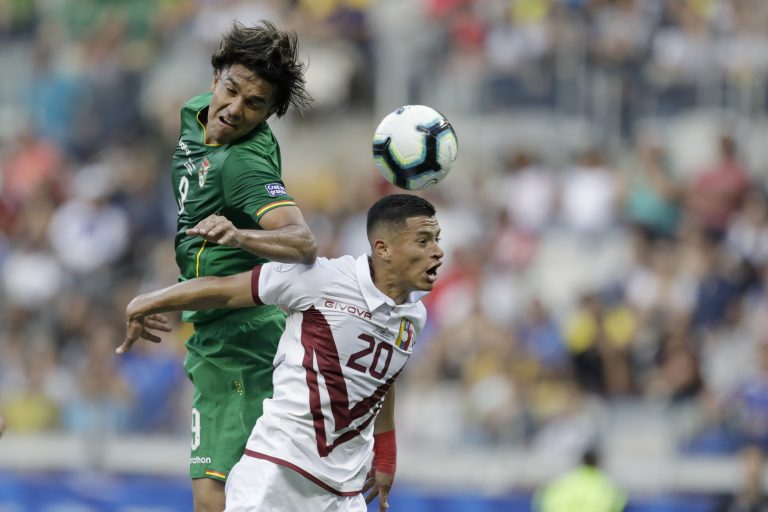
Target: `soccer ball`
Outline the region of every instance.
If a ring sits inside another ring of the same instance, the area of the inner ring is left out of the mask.
[[[373,154],[375,163],[382,176],[389,182],[398,187],[409,190],[417,190],[427,188],[441,181],[448,173],[457,156],[458,144],[454,130],[445,117],[432,108],[421,105],[408,105],[399,108],[382,119],[376,130],[373,140]]]

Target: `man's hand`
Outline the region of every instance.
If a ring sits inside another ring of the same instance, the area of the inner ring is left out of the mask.
[[[387,512],[389,509],[388,496],[394,480],[394,474],[381,472],[382,471],[374,471],[372,477],[369,473],[369,477],[364,486],[363,491],[365,492],[370,490],[369,494],[366,497],[366,503],[369,504],[377,497],[379,498],[379,512]]]
[[[186,230],[186,234],[190,236],[199,236],[208,241],[231,247],[238,248],[242,245],[242,236],[237,228],[225,217],[215,214],[209,216],[200,222],[194,227]]]
[[[167,317],[161,314],[154,314],[152,315],[127,315],[126,335],[124,341],[116,350],[116,354],[123,354],[129,350],[136,340],[142,338],[155,343],[159,343],[161,338],[146,329],[152,329],[165,332],[170,332],[172,328]]]

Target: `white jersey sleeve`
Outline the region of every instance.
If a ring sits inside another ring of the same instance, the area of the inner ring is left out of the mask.
[[[334,270],[329,267],[327,258],[318,258],[314,265],[291,264],[272,262],[257,266],[252,270],[252,293],[255,304],[283,305],[292,310],[303,311],[312,305],[319,290],[322,290],[327,283],[334,278]]]

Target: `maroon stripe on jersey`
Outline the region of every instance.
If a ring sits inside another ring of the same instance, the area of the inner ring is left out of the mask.
[[[310,397],[310,410],[312,414],[318,452],[321,457],[326,457],[338,446],[360,434],[376,416],[375,407],[380,404],[382,399],[398,376],[399,371],[378,387],[371,396],[365,398],[350,409],[348,394],[335,341],[330,326],[322,313],[313,307],[303,313],[301,341],[305,351],[303,360]],[[330,400],[335,432],[348,428],[353,421],[366,415],[370,415],[364,422],[339,436],[335,442],[328,445],[318,379],[318,371],[323,377]],[[318,370],[313,366],[316,357]]]
[[[262,269],[262,265],[258,265],[253,267],[251,275],[251,292],[253,300],[256,305],[263,305],[259,295],[259,281],[260,273]]]
[[[310,408],[313,418],[318,452],[321,457],[325,457],[329,455],[332,449],[326,444],[325,419],[323,414],[317,374],[314,368],[314,356],[317,352],[318,366],[323,375],[332,404],[336,403],[345,409],[348,408],[346,385],[343,378],[337,352],[330,327],[323,314],[312,306],[303,314],[301,340],[305,350],[303,365],[306,371],[306,379],[310,393]],[[324,359],[319,351],[324,348],[335,353],[337,372],[325,372],[321,363],[321,359],[327,360],[331,357],[326,353]],[[332,405],[335,417],[336,412]]]
[[[244,453],[248,456],[259,459],[265,460],[288,468],[295,471],[332,494],[339,496],[355,496],[361,493],[363,489],[355,491],[348,491],[342,492],[335,489],[319,479],[307,471],[296,465],[287,461],[258,452],[246,449]]]
[[[372,395],[360,401],[350,411],[351,418],[356,418],[360,417],[382,400],[402,370],[402,367],[401,369],[376,389]],[[363,424],[358,428],[364,428]]]
[[[326,386],[331,402],[331,408],[335,424],[335,429],[339,430],[348,427],[351,421],[348,415],[349,405],[347,388],[341,366],[340,359],[330,326],[322,313],[311,307],[305,314],[302,326],[302,342],[307,349],[308,344],[314,351],[317,362],[318,369],[325,379]],[[305,339],[304,333],[309,334]]]

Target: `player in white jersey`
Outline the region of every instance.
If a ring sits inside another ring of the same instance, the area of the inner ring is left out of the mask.
[[[372,255],[331,259],[320,258],[312,265],[268,263],[234,276],[197,278],[135,298],[127,307],[127,336],[119,351],[126,351],[138,337],[160,341],[146,329],[158,327],[157,313],[164,311],[279,304],[289,308],[288,320],[274,360],[274,397],[264,401],[264,413],[254,427],[243,456],[233,469],[226,484],[226,511],[364,511],[366,506],[362,494],[369,456],[374,451],[373,465],[380,510],[388,509],[387,496],[394,474],[394,384],[413,349],[415,341],[426,321],[426,311],[417,294],[432,289],[444,254],[438,245],[440,231],[432,204],[414,195],[398,194],[381,198],[368,211],[367,231]]]

